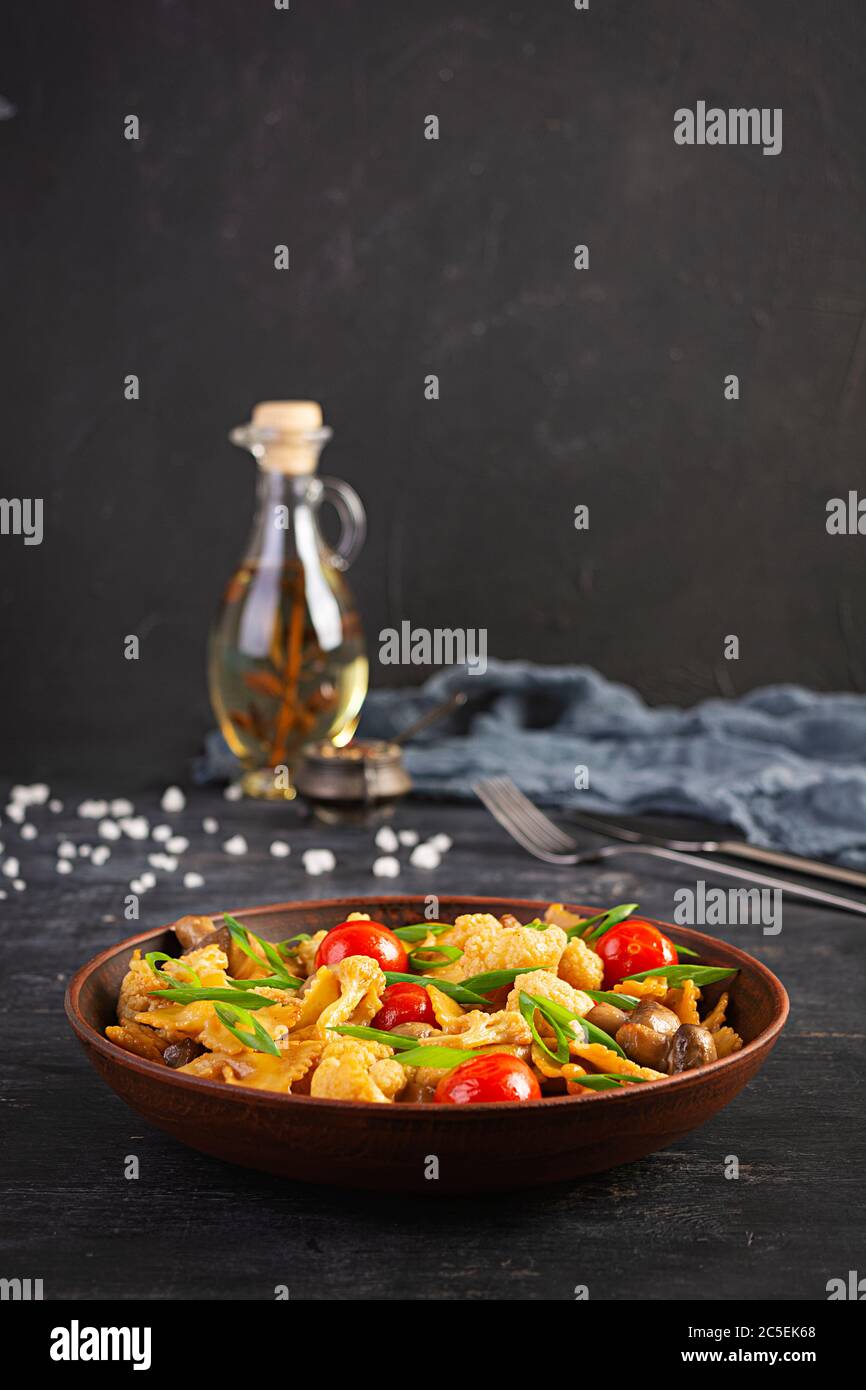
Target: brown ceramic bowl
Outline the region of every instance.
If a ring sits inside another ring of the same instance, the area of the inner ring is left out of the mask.
[[[674,941],[698,951],[702,963],[739,968],[731,993],[729,1020],[745,1039],[742,1051],[697,1070],[639,1087],[524,1103],[453,1106],[343,1102],[269,1093],[184,1075],[129,1054],[105,1038],[103,1029],[114,1021],[119,987],[134,948],[180,953],[170,928],[144,933],[109,948],[80,969],[70,982],[65,1002],[69,1019],[94,1068],[134,1111],[187,1145],[228,1161],[291,1179],[356,1187],[433,1193],[512,1188],[576,1178],[634,1160],[670,1145],[723,1108],[758,1071],[774,1045],[789,1013],[783,985],[758,961],[734,947],[692,930],[661,924]],[[394,927],[423,919],[424,897],[395,897],[383,899],[357,898],[283,904],[240,911],[234,914],[267,940],[278,941],[297,933],[333,926],[354,909]],[[543,912],[548,904],[533,900],[441,897],[439,914],[447,921],[464,912],[513,912],[527,921]],[[426,1176],[438,1165],[438,1180]]]

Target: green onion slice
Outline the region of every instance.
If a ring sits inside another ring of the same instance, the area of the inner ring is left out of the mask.
[[[625,1059],[626,1055],[615,1039],[587,1020],[549,999],[543,999],[543,1012],[553,1026],[554,1019],[564,1026],[568,1025],[570,1038],[578,1039],[573,1026],[578,1024],[584,1035],[584,1041],[601,1043]]]
[[[466,987],[466,985],[449,982],[432,977],[412,973],[385,971],[384,973],[387,984],[406,982],[420,984],[425,987],[434,986],[460,1004],[476,1007],[486,1006],[490,1003],[483,996]]]
[[[283,990],[297,990],[302,988],[305,981],[292,976],[284,975],[270,976],[252,979],[242,979],[234,977],[226,976],[227,983],[236,989],[247,990],[261,986]]]
[[[311,939],[310,933],[304,932],[299,932],[292,937],[278,943],[276,949],[281,955],[290,956],[296,956],[301,943]]]
[[[463,986],[480,995],[488,994],[507,985],[511,985],[517,977],[547,967],[538,966],[534,967],[524,967],[485,972],[469,978],[462,982]],[[484,1001],[489,1004],[489,1000]]]
[[[676,986],[690,978],[697,986],[706,985],[728,978],[738,973],[738,969],[707,966],[676,965],[657,967],[625,976],[623,980],[639,980],[658,977],[668,980],[669,985]]]
[[[699,953],[676,943],[672,943],[677,953],[678,957],[687,957],[697,959],[699,958]]]
[[[412,924],[394,929],[393,934],[404,941],[415,942],[425,940],[427,935],[431,933],[436,936],[440,935],[452,929],[452,924],[433,922],[421,924]]]
[[[279,1057],[281,1055],[279,1049],[271,1036],[257,1019],[246,1009],[234,1003],[230,1004],[217,1003],[214,1008],[220,1020],[232,1035],[244,1045],[252,1050]],[[235,1020],[242,1022],[250,1031],[243,1031],[236,1026]]]
[[[583,940],[590,942],[600,937],[609,929],[632,916],[640,904],[637,903],[619,905],[605,912],[583,921],[567,931],[567,936],[579,935]]]
[[[561,1021],[551,1016],[545,1007],[550,1001],[521,991],[519,997],[519,1010],[529,1027],[535,1042],[550,1059],[561,1065],[569,1060],[569,1043],[571,1036],[563,1026]],[[556,1039],[556,1050],[552,1051],[538,1031],[535,1021],[536,1012],[541,1013],[551,1025]]]
[[[606,1003],[621,1008],[625,1011],[629,1011],[635,1007],[641,1002],[638,997],[609,991],[595,991],[587,989],[582,991],[597,1003]]]
[[[267,962],[271,965],[274,975],[292,979],[284,959],[277,948],[256,935],[226,912],[222,918],[233,942],[260,967],[265,963],[249,943],[253,942],[260,947]]]
[[[446,1069],[452,1069],[464,1062],[485,1054],[474,1051],[430,1045],[431,1046],[416,1046],[412,1049],[398,1052],[395,1059],[405,1066],[423,1066]]]
[[[179,985],[164,989],[149,991],[150,995],[184,1005],[201,1001],[230,1004],[252,1010],[273,1006],[274,1001],[264,996],[234,988],[210,987],[198,987]]]
[[[173,978],[157,968],[157,961],[173,961],[187,972],[197,986],[201,986],[201,979],[195,970],[185,962],[164,952],[154,951],[146,954],[145,958],[146,962],[155,976],[160,979],[172,980]]]
[[[570,1082],[595,1090],[614,1089],[634,1083],[645,1083],[647,1078],[632,1076],[626,1077],[611,1073],[598,1073],[565,1078]]]
[[[460,959],[464,953],[462,949],[448,945],[438,946],[434,945],[429,947],[420,947],[408,954],[409,964],[422,971],[426,969],[440,969]]]
[[[406,1066],[427,1066],[449,1069],[482,1054],[476,1051],[443,1047],[433,1044],[419,1045],[418,1040],[367,1027],[350,1025],[335,1025],[328,1030],[339,1034],[364,1040],[382,1042],[394,1049],[397,1061]]]
[[[396,1051],[405,1050],[414,1050],[418,1045],[417,1039],[365,1026],[355,1025],[330,1025],[328,1031],[362,1040],[384,1043]]]
[[[618,1055],[625,1058],[626,1054],[614,1038],[584,1018],[580,1017],[574,1020],[580,1026],[584,1033],[586,1042],[591,1043],[599,1043],[613,1051]]]

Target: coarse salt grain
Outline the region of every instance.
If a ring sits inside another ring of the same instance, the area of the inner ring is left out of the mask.
[[[225,788],[223,794],[225,800],[231,802],[239,801],[243,795],[243,789],[239,783],[232,783]]]
[[[17,858],[13,857],[9,857],[4,862],[2,866],[2,871],[5,876],[12,878],[17,878],[19,871],[19,862]]]
[[[25,806],[45,804],[50,794],[50,790],[47,784],[41,783],[13,786],[10,794],[13,801]]]
[[[91,856],[92,852],[92,846],[88,844],[83,844],[78,847],[78,853],[80,857],[87,858]]]
[[[381,856],[374,861],[372,868],[373,874],[378,877],[384,877],[393,878],[398,876],[400,872],[400,865],[398,860],[392,856]]]
[[[94,848],[91,857],[91,863],[99,868],[106,863],[111,855],[111,850],[105,845],[101,845]]]
[[[13,887],[16,891],[20,892],[25,890],[27,886],[25,881],[19,878],[13,879]]]
[[[121,829],[117,823],[110,819],[104,819],[99,823],[98,832],[101,838],[110,841],[116,841],[120,839],[122,835]]]
[[[205,880],[201,874],[194,872],[187,872],[184,876],[183,881],[184,887],[190,889],[199,888],[204,886]]]
[[[151,832],[148,820],[144,816],[122,817],[119,822],[121,828],[125,835],[134,840],[145,840]]]
[[[169,853],[176,855],[181,854],[187,850],[189,846],[189,840],[182,836],[172,836],[166,843],[166,848]]]
[[[67,859],[58,859],[55,866],[57,872],[61,874],[70,874],[73,870],[73,865],[71,861]]]
[[[23,823],[26,817],[26,813],[25,809],[22,805],[15,803],[11,803],[5,807],[6,818],[20,825]]]
[[[82,818],[91,819],[102,819],[108,812],[109,807],[107,801],[101,800],[86,800],[78,806],[77,814]]]
[[[134,807],[132,802],[124,798],[118,798],[110,801],[110,812],[112,816],[118,819],[125,817],[131,817],[134,812]]]
[[[31,841],[38,837],[38,831],[34,825],[25,822],[21,827],[20,832],[21,838],[27,841]]]
[[[410,863],[415,867],[427,869],[436,869],[441,862],[441,857],[438,851],[430,844],[419,844],[412,851],[410,857]]]
[[[140,875],[140,881],[144,888],[147,889],[154,887],[156,885],[157,881],[156,875],[149,870],[147,870]]]
[[[152,837],[155,841],[166,844],[173,834],[173,828],[167,824],[162,824],[155,827],[152,832]]]
[[[336,862],[335,857],[329,849],[311,849],[304,852],[302,857],[305,869],[308,874],[317,875],[331,871],[335,868]]]
[[[430,838],[428,843],[441,854],[446,853],[453,846],[453,841],[450,836],[444,833],[439,833]]]
[[[59,845],[57,849],[57,854],[60,859],[74,859],[77,853],[76,846],[68,840],[63,840]]]
[[[227,854],[238,856],[245,855],[248,851],[248,846],[245,839],[242,835],[238,834],[226,841],[223,845],[223,849]]]
[[[219,823],[217,819],[213,817],[205,817],[202,822],[202,827],[206,834],[215,834],[219,829]]]
[[[383,826],[377,832],[375,838],[375,843],[377,847],[384,851],[386,855],[391,855],[398,850],[399,842],[397,835],[391,826]]]
[[[139,879],[134,879],[129,883],[129,887],[132,892],[139,895],[145,892],[146,888]]]
[[[290,847],[285,841],[276,840],[271,843],[269,852],[273,857],[284,858],[290,854]]]
[[[401,844],[408,847],[416,845],[420,838],[417,832],[413,830],[403,830],[398,833],[398,839]]]
[[[180,812],[185,808],[186,800],[184,794],[178,786],[169,786],[163,794],[160,804],[163,811],[169,813]]]
[[[51,813],[58,814],[63,811],[63,802],[59,799],[55,798],[48,801],[48,808]]]
[[[148,855],[147,859],[149,864],[154,868],[162,869],[168,872],[174,872],[177,867],[177,859],[166,854],[156,854]]]

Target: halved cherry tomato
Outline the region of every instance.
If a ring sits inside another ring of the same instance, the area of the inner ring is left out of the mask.
[[[382,993],[380,1009],[371,1021],[371,1027],[388,1032],[404,1023],[415,1022],[436,1024],[436,1018],[428,992],[423,986],[406,982],[398,982],[386,988]]]
[[[595,944],[595,949],[604,962],[604,989],[608,990],[626,976],[657,967],[675,964],[678,958],[674,944],[652,924],[641,919],[633,918],[611,928]]]
[[[461,1063],[438,1082],[433,1101],[440,1103],[463,1104],[499,1102],[521,1102],[541,1098],[540,1086],[534,1074],[524,1062],[510,1054],[487,1054]]]
[[[408,974],[409,963],[407,954],[400,939],[382,924],[365,920],[354,920],[340,924],[330,930],[319,946],[315,960],[316,968],[336,965],[348,956],[361,955],[370,957],[378,962],[382,969]]]

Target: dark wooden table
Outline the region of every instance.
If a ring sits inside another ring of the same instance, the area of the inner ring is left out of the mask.
[[[123,921],[122,897],[154,845],[123,840],[101,870],[79,860],[73,874],[61,878],[54,868],[58,838],[97,843],[96,826],[73,815],[80,796],[67,791],[68,814],[34,813],[41,836],[26,844],[5,820],[0,837],[19,860],[28,889],[3,901],[2,1276],[43,1278],[46,1298],[273,1298],[275,1285],[288,1285],[292,1299],[573,1299],[575,1285],[588,1285],[591,1299],[825,1299],[827,1279],[864,1271],[862,1049],[866,919],[786,903],[782,934],[765,937],[757,926],[717,930],[767,963],[787,985],[793,1006],[787,1029],[763,1072],[726,1111],[668,1151],[582,1182],[485,1198],[392,1198],[285,1183],[223,1164],[182,1147],[137,1119],[91,1072],[65,1021],[62,995],[73,969],[112,941],[193,910],[235,908],[294,898],[432,891],[526,896],[603,905],[637,899],[648,915],[670,919],[681,878],[675,867],[624,858],[617,869],[550,870],[520,852],[479,808],[405,804],[396,826],[452,834],[454,847],[436,873],[408,869],[396,880],[375,879],[372,829],[315,827],[291,809],[225,801],[217,792],[193,793],[183,814],[163,816],[152,797],[135,802],[154,824],[167,821],[191,840],[182,867],[203,873],[207,886],[191,891],[166,874],[142,900],[141,926]],[[309,878],[301,865],[301,851],[314,845],[334,848],[338,866],[332,874]],[[237,831],[246,835],[251,853],[240,859],[221,853],[221,842]],[[288,860],[271,858],[267,845],[280,834],[292,843]],[[205,814],[220,819],[220,834],[209,838],[200,828]],[[123,1176],[128,1154],[139,1157],[139,1180]],[[739,1179],[724,1176],[731,1155],[739,1160]]]

